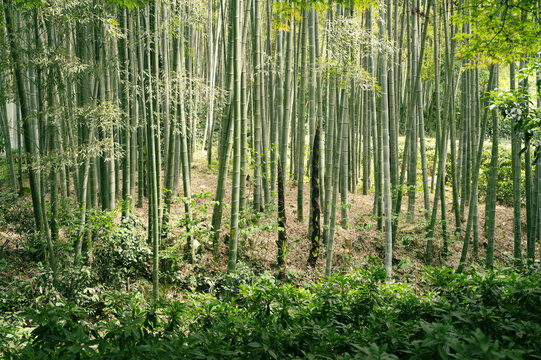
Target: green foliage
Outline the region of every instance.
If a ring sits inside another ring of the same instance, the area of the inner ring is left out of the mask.
[[[95,257],[97,273],[100,280],[108,284],[115,286],[127,286],[130,279],[134,280],[141,276],[146,277],[150,277],[150,267],[151,251],[148,247],[145,241],[145,234],[142,228],[135,218],[126,218],[116,227],[109,232],[102,234],[96,243],[95,248]]]
[[[539,132],[541,121],[541,113],[539,109],[535,108],[530,95],[526,90],[522,88],[516,91],[508,90],[500,90],[492,92],[491,93],[493,103],[492,107],[497,107],[503,117],[513,124],[513,130],[519,133],[523,133],[526,140],[530,140],[536,130]]]
[[[238,281],[233,296],[222,299],[199,293],[192,294],[188,303],[173,302],[153,307],[142,306],[132,302],[128,307],[113,309],[100,321],[88,322],[88,315],[77,306],[67,305],[46,307],[39,311],[28,312],[25,317],[36,327],[21,348],[6,348],[6,358],[40,358],[71,359],[76,350],[79,359],[168,358],[212,359],[230,358],[287,359],[295,358],[382,359],[414,358],[419,359],[519,359],[535,357],[541,349],[538,339],[541,333],[541,275],[536,273],[528,276],[507,272],[476,274],[457,274],[449,269],[429,269],[425,277],[423,295],[407,284],[385,283],[372,271],[362,270],[327,278],[302,288],[287,284],[282,285],[269,275],[253,278],[247,284]]]
[[[5,314],[4,312],[3,316],[0,316],[0,354],[6,353],[11,349],[17,348],[24,341],[28,338],[30,331],[24,324],[24,318],[17,314]]]
[[[89,316],[96,316],[103,314],[104,308],[107,304],[105,300],[108,294],[91,269],[77,269],[72,267],[70,263],[62,263],[58,273],[62,274],[54,280],[51,270],[39,263],[35,266],[37,271],[27,278],[9,277],[0,283],[0,327],[12,328],[13,337],[8,334],[0,334],[0,347],[3,341],[14,342],[29,326],[27,317],[49,306],[62,306],[66,304],[72,304],[85,309],[85,313]]]
[[[509,146],[500,146],[498,154],[498,163],[497,186],[496,199],[500,204],[511,207],[513,206],[513,196],[512,173],[511,150]],[[488,180],[490,168],[491,154],[491,144],[485,144],[482,155],[479,177],[479,195],[480,199],[484,200],[487,193]],[[524,163],[522,163],[521,181],[522,183],[521,187],[522,197],[525,197],[525,184]],[[449,171],[448,176],[450,176],[450,171]]]
[[[0,228],[20,234],[25,234],[33,231],[34,227],[34,219],[31,206],[27,198],[18,196],[18,194],[11,191],[2,190],[0,193]]]
[[[503,118],[503,122],[509,130],[507,135],[511,135],[512,130],[516,132],[523,137],[525,141],[538,140],[541,138],[541,109],[535,107],[534,101],[533,90],[528,82],[528,78],[536,75],[541,69],[541,60],[535,59],[519,71],[518,78],[520,86],[517,90],[509,90],[499,89],[491,92],[491,109],[497,108]],[[537,97],[541,96],[539,92],[541,84],[541,82],[537,81]]]
[[[277,2],[273,3],[273,27],[279,30],[290,31],[290,20],[296,22],[302,20],[302,9],[314,9],[323,12],[331,4],[341,5],[347,8],[355,9],[362,12],[368,7],[378,5],[378,1],[374,0],[336,0],[331,3],[325,0],[289,0],[291,1]]]
[[[96,333],[85,327],[85,322],[80,322],[86,314],[82,308],[70,304],[65,306],[55,307],[48,307],[40,311],[32,311],[28,313],[28,317],[38,326],[31,332],[32,340],[22,351],[24,357],[40,359],[74,359],[82,355],[87,358],[97,354],[91,337],[91,333]]]
[[[511,149],[509,144],[499,144],[498,167],[497,202],[505,206],[513,207],[512,179],[511,156]],[[480,201],[484,201],[486,196],[488,181],[490,167],[492,144],[485,140],[481,160],[479,176],[478,193]],[[429,166],[433,161],[435,152],[433,141],[429,139],[426,143],[427,155]],[[452,178],[451,173],[451,161],[448,155],[446,170],[446,184],[450,187]],[[524,184],[525,180],[524,167],[524,163],[522,163],[523,169],[521,176],[523,184],[521,188],[522,193],[522,197],[526,196]],[[429,173],[435,170],[430,166],[428,167]]]
[[[481,59],[498,62],[505,62],[516,61],[541,51],[541,42],[538,35],[539,26],[536,18],[537,10],[535,1],[527,0],[471,0],[458,9],[454,21],[461,29],[463,24],[467,23],[471,24],[471,33],[466,32],[457,34],[461,55],[469,59],[476,60]]]
[[[0,235],[0,252],[9,249],[15,249],[21,252],[27,259],[42,260],[45,258],[45,244],[40,234],[34,231],[35,222],[31,205],[28,198],[24,196],[20,196],[16,193],[10,191],[0,190],[0,228],[2,232]]]
[[[256,244],[255,238],[263,232],[275,233],[280,229],[277,219],[273,215],[275,210],[273,206],[268,205],[264,213],[257,212],[253,212],[252,208],[248,208],[239,215],[239,227],[238,231],[239,235],[239,256],[244,257],[249,249],[255,251],[257,246],[259,245],[261,249],[266,245],[264,243]]]
[[[179,284],[190,288],[182,278],[185,267],[184,261],[188,252],[187,244],[189,239],[193,239],[193,243],[196,251],[196,260],[200,260],[203,249],[211,247],[214,235],[210,222],[211,216],[211,210],[215,203],[214,201],[209,201],[214,195],[208,191],[202,191],[192,194],[192,198],[184,197],[179,197],[172,199],[176,203],[183,203],[185,209],[189,207],[190,211],[189,216],[185,215],[179,218],[178,227],[181,231],[178,237],[171,239],[163,244],[164,249],[160,252],[160,263],[167,281],[173,284]],[[170,243],[171,240],[175,242]]]
[[[208,220],[211,218],[211,210],[216,202],[212,201],[208,201],[215,196],[210,192],[204,190],[194,194],[193,193],[191,198],[181,197],[177,199],[190,209],[190,217],[185,216],[180,218],[179,227],[186,230],[178,238],[182,241],[192,237],[205,246],[210,246],[214,233]]]

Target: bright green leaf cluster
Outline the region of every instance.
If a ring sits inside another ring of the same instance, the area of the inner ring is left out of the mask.
[[[541,28],[537,13],[538,9],[535,1],[527,0],[471,0],[458,8],[454,20],[461,30],[456,36],[459,41],[461,56],[471,60],[484,60],[490,62],[501,62],[505,63],[530,57],[541,50]]]

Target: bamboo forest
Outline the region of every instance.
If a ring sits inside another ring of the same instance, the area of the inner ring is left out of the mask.
[[[541,359],[541,0],[0,0],[0,359]]]

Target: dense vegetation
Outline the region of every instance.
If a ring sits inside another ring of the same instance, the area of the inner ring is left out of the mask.
[[[539,274],[541,212],[541,5],[532,0],[314,0],[57,0],[1,0],[0,21],[0,357],[37,359],[132,358],[214,358],[505,359],[538,358],[541,348],[541,278]]]
[[[425,276],[420,290],[405,284],[385,282],[385,271],[379,265],[341,274],[299,287],[289,284],[280,284],[269,272],[256,276],[241,264],[236,271],[217,278],[211,294],[191,293],[182,301],[162,302],[156,306],[149,306],[136,294],[122,294],[114,291],[98,292],[93,296],[87,291],[59,294],[44,294],[40,298],[44,305],[36,311],[25,297],[22,304],[17,296],[2,299],[2,309],[25,308],[23,313],[16,312],[9,315],[18,320],[23,316],[32,321],[33,328],[16,327],[5,319],[0,325],[3,335],[0,339],[0,348],[6,358],[49,359],[93,359],[104,358],[127,359],[163,358],[174,359],[288,359],[293,358],[374,359],[512,359],[537,358],[541,347],[541,278],[538,273],[526,276],[507,271],[478,275],[473,268],[471,273],[457,274],[450,269],[430,269]]]

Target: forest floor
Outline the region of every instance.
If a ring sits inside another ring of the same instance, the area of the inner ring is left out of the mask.
[[[192,207],[194,238],[198,247],[196,260],[193,264],[183,263],[181,282],[201,271],[207,274],[223,274],[227,269],[229,226],[229,205],[231,201],[231,176],[227,179],[221,237],[218,257],[214,258],[209,232],[213,208],[214,193],[217,185],[217,164],[208,165],[200,151],[192,161],[191,183],[194,200]],[[333,270],[339,271],[364,267],[369,263],[384,257],[384,233],[377,229],[377,218],[373,215],[374,187],[364,196],[359,189],[348,194],[349,208],[348,227],[340,227],[341,211],[337,208],[337,222],[333,250]],[[325,270],[326,248],[321,245],[316,267],[312,268],[307,263],[310,245],[308,226],[310,204],[309,179],[304,180],[304,214],[302,223],[297,220],[297,184],[292,180],[288,180],[285,192],[287,248],[286,263],[288,279],[296,283],[315,280],[323,276]],[[416,283],[426,265],[424,260],[426,244],[422,183],[418,184],[414,222],[406,222],[405,214],[407,210],[407,193],[403,199],[402,213],[399,220],[399,230],[393,252],[393,268],[395,279],[402,281]],[[272,203],[258,220],[241,222],[240,229],[238,260],[249,266],[255,272],[276,271],[277,235],[276,207]],[[434,234],[432,266],[446,265],[454,268],[458,267],[463,242],[452,235],[455,227],[451,199],[451,190],[449,186],[446,191],[447,229],[449,244],[449,256],[444,259],[441,255],[443,240],[440,220],[438,220]],[[495,251],[495,267],[512,266],[513,244],[513,209],[499,205],[496,208]],[[172,202],[169,242],[162,245],[162,249],[180,242],[182,248],[185,244],[184,205],[178,196]],[[484,263],[486,239],[483,233],[484,223],[484,204],[479,204],[479,226],[480,232],[479,259],[473,262],[471,243],[468,259],[470,263],[482,267]],[[21,236],[10,229],[0,229],[0,248],[4,251],[20,247],[17,242],[22,240]],[[134,209],[137,217],[146,229],[148,206],[145,200],[143,207]],[[253,188],[251,182],[247,180],[247,208],[252,206]],[[526,252],[526,238],[523,230],[522,252]],[[525,215],[523,210],[523,228],[525,231]],[[118,212],[116,220],[121,221]],[[466,205],[465,214],[469,211]]]
[[[341,227],[339,209],[334,245],[333,268],[335,272],[353,270],[323,279],[326,252],[322,245],[316,268],[306,265],[309,250],[308,229],[309,193],[308,178],[304,183],[304,218],[300,223],[297,219],[297,185],[291,180],[286,185],[287,283],[283,286],[272,276],[276,271],[276,207],[271,203],[263,214],[249,214],[250,221],[241,222],[238,271],[227,273],[229,209],[225,206],[217,259],[213,256],[210,227],[213,199],[217,183],[216,163],[208,167],[201,156],[195,157],[192,169],[192,233],[198,246],[194,264],[185,261],[182,249],[186,243],[184,207],[180,197],[175,198],[172,208],[169,238],[161,245],[160,302],[152,303],[151,262],[146,230],[148,204],[134,210],[138,221],[129,220],[121,225],[119,207],[113,212],[90,212],[88,226],[92,230],[93,262],[88,257],[81,269],[73,268],[73,231],[78,229],[78,206],[72,198],[61,204],[59,214],[63,224],[56,250],[60,257],[60,275],[54,284],[52,273],[33,247],[43,246],[42,239],[33,234],[33,217],[29,196],[20,197],[7,191],[0,192],[0,350],[10,358],[31,358],[68,351],[77,344],[109,358],[170,358],[185,354],[185,358],[231,358],[226,351],[235,350],[240,358],[267,358],[253,353],[263,349],[296,352],[296,359],[312,350],[319,358],[325,354],[337,359],[337,350],[367,353],[374,350],[373,358],[408,358],[421,346],[425,346],[426,358],[437,358],[435,351],[452,348],[456,358],[465,358],[482,348],[486,353],[478,358],[508,358],[508,348],[526,355],[539,353],[539,274],[520,277],[504,272],[492,277],[472,271],[462,274],[436,268],[424,274],[426,241],[421,185],[417,190],[417,204],[414,222],[408,223],[403,215],[399,220],[399,231],[393,252],[393,275],[396,282],[383,282],[384,233],[377,229],[377,220],[372,214],[374,198],[373,189],[365,196],[359,191],[349,194],[349,219],[347,228]],[[495,264],[497,268],[510,267],[513,250],[513,209],[497,206]],[[450,236],[449,256],[445,259],[439,256],[442,247],[441,224],[437,224],[432,265],[457,267],[463,242]],[[469,261],[480,269],[483,265],[485,237],[481,236],[478,261]],[[449,234],[454,230],[454,215],[448,200]],[[231,202],[231,179],[227,180],[224,204]],[[484,224],[484,206],[479,205],[480,230]],[[433,333],[439,336],[444,331],[446,336],[434,343]],[[252,196],[252,186],[248,181],[247,198]],[[386,351],[401,355],[390,357]],[[486,314],[491,314],[491,321],[487,323]]]
[[[333,271],[364,267],[374,259],[384,259],[384,232],[377,230],[377,218],[373,216],[374,190],[373,186],[367,195],[363,195],[359,189],[348,195],[349,207],[348,227],[339,226],[341,209],[337,209],[337,222],[333,250]],[[286,264],[289,279],[294,282],[301,282],[315,280],[323,275],[325,270],[326,249],[322,244],[316,267],[312,269],[307,263],[310,244],[308,229],[308,215],[310,206],[309,179],[304,180],[304,214],[302,223],[297,220],[297,185],[292,179],[287,182],[285,195],[287,246]],[[422,270],[426,265],[424,260],[426,245],[422,183],[418,186],[414,222],[406,222],[405,214],[407,210],[407,193],[404,197],[397,238],[393,252],[393,263],[395,278],[414,283],[420,279]],[[276,271],[277,240],[275,207],[263,215],[256,224],[240,226],[241,233],[238,259],[256,271]],[[213,196],[209,197],[208,193],[214,193],[217,185],[217,167],[215,163],[209,168],[201,154],[193,160],[191,176],[192,194],[206,193],[207,197],[197,198],[194,204],[199,210],[197,226],[204,230],[210,226]],[[225,241],[220,241],[218,261],[213,257],[210,241],[196,237],[200,255],[193,265],[186,264],[183,273],[187,276],[198,268],[213,273],[222,273],[227,269],[229,224],[229,207],[225,206],[222,221],[222,237]],[[443,244],[441,221],[437,222],[434,238],[432,261],[433,266],[445,265],[454,268],[458,267],[463,242],[452,235],[455,227],[451,190],[448,186],[446,197],[447,208],[447,232],[449,240],[449,256],[444,259],[441,255]],[[513,209],[498,205],[496,209],[495,250],[495,266],[512,266],[513,244]],[[478,261],[472,261],[472,244],[469,248],[468,262],[480,266],[484,265],[486,238],[483,233],[484,225],[484,204],[479,204],[479,226],[480,232]],[[177,199],[171,210],[171,234],[173,244],[184,231],[178,220],[184,218],[184,206]],[[231,204],[231,176],[227,182],[224,203]],[[136,209],[137,216],[146,223],[146,203],[143,208]],[[247,193],[247,207],[251,207],[252,185],[248,180]],[[522,248],[525,255],[526,239],[523,235]],[[522,224],[525,230],[525,214]],[[466,224],[462,222],[463,234]],[[466,205],[465,214],[469,211]]]

